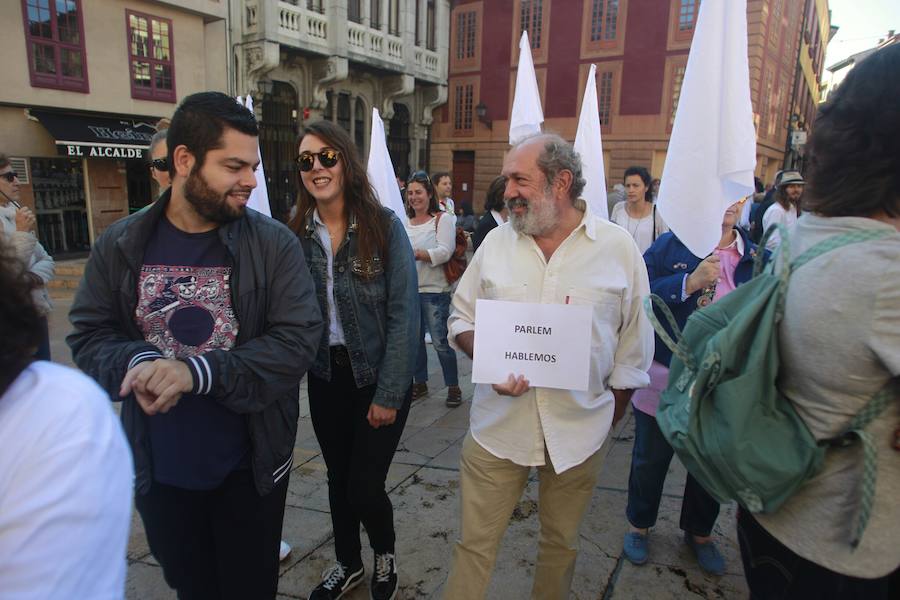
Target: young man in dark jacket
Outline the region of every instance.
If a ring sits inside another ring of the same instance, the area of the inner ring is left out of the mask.
[[[174,115],[168,135],[171,188],[151,207],[115,223],[97,240],[69,316],[75,331],[67,338],[77,365],[100,382],[113,398],[123,400],[122,419],[134,453],[136,500],[153,554],[163,568],[166,581],[183,598],[274,598],[277,590],[279,543],[299,410],[298,384],[314,358],[323,325],[314,289],[297,237],[279,223],[245,207],[255,183],[258,131],[254,115],[224,94],[208,92],[186,97]]]

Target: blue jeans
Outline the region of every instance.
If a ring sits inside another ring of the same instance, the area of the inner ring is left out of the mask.
[[[450,347],[447,338],[448,333],[447,326],[449,315],[450,293],[419,293],[420,304],[421,326],[420,333],[418,337],[419,348],[414,376],[414,383],[424,383],[428,380],[426,346],[424,340],[425,331],[429,332],[443,372],[444,381],[447,386],[458,386],[458,371],[455,351]]]
[[[674,451],[662,435],[655,417],[633,408],[635,423],[635,435],[630,473],[626,515],[632,526],[643,529],[655,526],[664,483]],[[719,512],[719,503],[708,494],[692,476],[688,474],[681,508],[680,529],[696,536],[709,536]]]

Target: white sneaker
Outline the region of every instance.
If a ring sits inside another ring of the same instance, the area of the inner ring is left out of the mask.
[[[284,561],[290,554],[292,550],[292,547],[284,541],[280,541],[279,558],[280,561]]]
[[[428,332],[426,332],[424,338],[424,340],[426,344],[430,344],[432,343],[432,339],[430,333]]]

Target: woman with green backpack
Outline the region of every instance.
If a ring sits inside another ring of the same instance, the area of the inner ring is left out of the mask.
[[[790,256],[799,256],[813,247],[822,248],[806,266],[791,271],[778,338],[780,357],[778,387],[824,451],[823,466],[776,509],[766,514],[739,509],[738,532],[744,569],[753,599],[805,598],[886,600],[900,598],[900,455],[895,444],[900,413],[900,190],[900,44],[879,50],[858,64],[820,109],[809,144],[804,212],[790,238]],[[859,430],[853,439],[835,440],[849,429]]]

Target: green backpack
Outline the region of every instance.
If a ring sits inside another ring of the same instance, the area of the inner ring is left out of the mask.
[[[656,416],[661,431],[687,469],[715,499],[722,503],[734,500],[752,512],[770,513],[778,509],[802,484],[820,470],[828,445],[850,443],[857,438],[863,443],[865,460],[861,508],[852,543],[856,547],[867,523],[874,494],[876,467],[876,450],[864,428],[891,402],[890,384],[878,392],[838,439],[818,443],[789,401],[775,386],[780,366],[778,335],[790,272],[832,249],[881,237],[885,231],[864,231],[847,233],[823,240],[789,263],[789,241],[786,229],[780,225],[782,268],[776,273],[773,259],[763,272],[763,251],[757,254],[753,278],[716,302],[693,312],[681,333],[665,302],[654,294],[644,300],[644,309],[661,339],[673,351],[668,380]],[[665,317],[676,337],[674,341],[660,324],[653,311],[654,304]],[[762,238],[761,249],[775,227]]]

